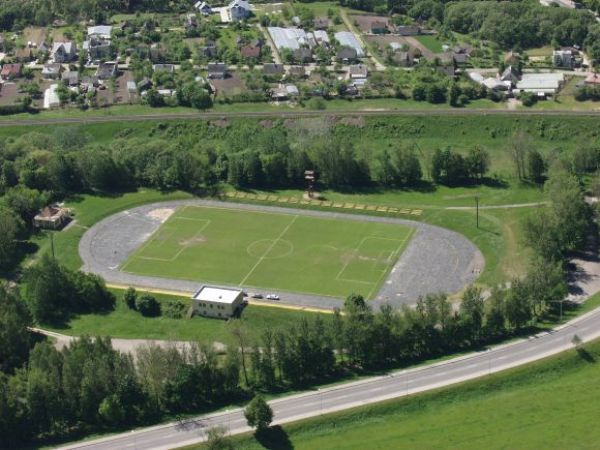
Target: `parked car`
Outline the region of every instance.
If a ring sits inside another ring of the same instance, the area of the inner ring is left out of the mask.
[[[267,299],[272,300],[280,300],[280,297],[278,295],[272,294],[268,294],[266,297]]]
[[[252,293],[248,295],[252,298],[261,299],[263,298],[263,295],[258,293]]]

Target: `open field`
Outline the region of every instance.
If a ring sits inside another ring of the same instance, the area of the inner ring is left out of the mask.
[[[130,273],[168,278],[206,281],[212,283],[266,288],[311,294],[344,297],[350,292],[363,292],[371,297],[408,242],[413,229],[398,225],[328,219],[297,215],[200,207],[183,207],[176,211],[148,241],[126,261],[121,270]]]
[[[146,339],[179,340],[207,342],[234,343],[231,332],[234,322],[196,316],[191,319],[175,319],[164,316],[153,318],[144,317],[136,311],[130,310],[122,300],[124,291],[119,289],[110,289],[117,297],[116,309],[108,313],[88,314],[73,317],[65,327],[51,328],[52,331],[74,336],[87,335],[110,336],[116,338],[137,339],[141,338]],[[288,310],[251,305],[244,309],[239,321],[245,328],[251,337],[258,339],[266,328],[274,329],[285,328],[296,323],[303,318],[313,318],[317,313]],[[189,298],[170,295],[151,293],[162,304],[174,300],[178,300],[188,304]],[[144,291],[138,291],[139,296]]]
[[[596,448],[600,437],[600,432],[592,423],[600,413],[600,372],[597,361],[600,356],[600,342],[595,342],[578,351],[570,351],[549,359],[461,385],[403,399],[329,415],[277,428],[260,442],[250,435],[232,438],[236,449],[282,448],[306,449],[423,448],[497,449],[506,448],[533,449]],[[206,446],[194,446],[187,449],[202,449]]]
[[[437,38],[437,36],[431,35],[421,35],[419,36],[414,36],[414,38],[422,44],[432,52],[435,53],[443,53],[442,43]]]

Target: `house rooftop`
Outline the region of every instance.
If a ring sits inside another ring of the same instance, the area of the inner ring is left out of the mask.
[[[204,286],[194,294],[192,298],[193,300],[202,301],[207,301],[216,303],[231,304],[238,298],[242,291],[237,289],[221,288],[209,286]]]

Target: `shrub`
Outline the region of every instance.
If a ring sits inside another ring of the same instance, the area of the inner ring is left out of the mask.
[[[136,308],[143,316],[148,317],[156,317],[161,315],[161,307],[159,303],[156,298],[150,295],[143,295],[137,299],[135,303]]]
[[[167,302],[164,308],[163,315],[166,317],[174,319],[179,319],[184,318],[187,310],[187,307],[185,303],[181,301],[176,300]]]
[[[136,306],[137,294],[135,289],[131,287],[129,287],[126,291],[123,297],[123,299],[128,307],[130,309],[136,310]]]

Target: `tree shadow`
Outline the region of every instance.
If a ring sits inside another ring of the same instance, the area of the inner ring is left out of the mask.
[[[288,435],[282,427],[277,425],[263,430],[255,432],[255,439],[265,448],[271,450],[293,450],[294,448],[290,440]]]
[[[584,348],[580,347],[576,349],[578,355],[585,361],[589,363],[595,363],[596,361],[595,357]]]

